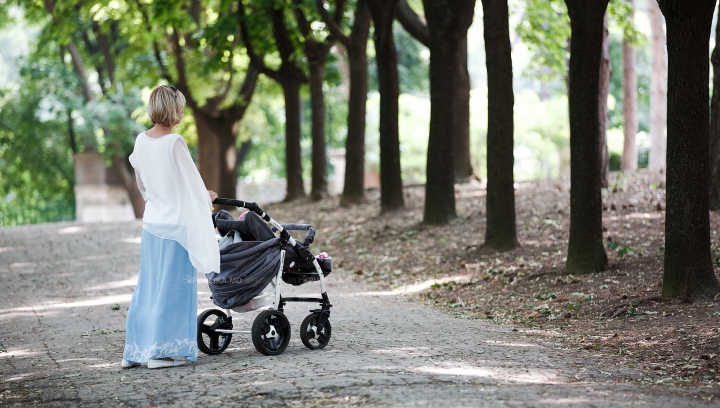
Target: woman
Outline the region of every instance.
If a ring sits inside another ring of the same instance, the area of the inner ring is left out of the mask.
[[[130,161],[135,170],[138,187],[146,202],[141,243],[141,264],[137,287],[134,292],[127,317],[125,347],[121,366],[127,368],[147,363],[148,368],[174,367],[184,364],[185,360],[195,362],[197,355],[197,300],[196,269],[203,273],[219,270],[219,254],[215,232],[212,222],[212,202],[218,195],[206,189],[182,136],[170,132],[182,119],[185,97],[176,87],[159,86],[152,90],[147,111],[154,126],[137,137]]]

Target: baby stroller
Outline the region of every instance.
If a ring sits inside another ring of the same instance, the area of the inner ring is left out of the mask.
[[[291,331],[289,322],[283,312],[287,302],[303,302],[318,303],[321,307],[312,311],[301,323],[300,336],[304,345],[310,349],[321,349],[327,345],[331,336],[330,311],[331,305],[325,289],[325,278],[332,270],[332,258],[316,258],[308,248],[314,239],[315,231],[310,224],[278,224],[255,203],[229,199],[217,198],[213,204],[241,207],[249,210],[242,221],[215,219],[215,225],[222,234],[240,233],[243,239],[220,250],[220,272],[206,274],[211,292],[213,303],[221,309],[208,309],[198,316],[197,347],[206,354],[217,355],[227,349],[234,334],[249,334],[257,351],[264,355],[280,355],[289,343]],[[280,289],[280,280],[293,285],[300,285],[313,281],[319,281],[321,298],[292,297],[282,297]],[[250,330],[236,330],[233,325],[231,311],[243,313],[269,306],[271,306],[257,315]],[[304,241],[300,243],[291,236],[288,230],[307,231]]]

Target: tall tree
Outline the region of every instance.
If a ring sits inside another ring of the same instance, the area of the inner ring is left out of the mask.
[[[458,61],[456,104],[456,130],[453,138],[455,157],[454,162],[455,182],[467,182],[474,172],[472,166],[470,153],[471,149],[470,142],[470,79],[467,64],[467,36],[462,39]],[[405,0],[400,0],[396,12],[396,17],[405,29],[409,33],[417,40],[429,48],[430,35],[426,24]]]
[[[602,209],[600,160],[600,134],[599,113],[600,66],[602,51],[604,16],[609,0],[565,0],[569,13],[572,39],[570,47],[569,84],[570,141],[571,151],[571,204],[569,244],[565,272],[578,274],[606,270],[607,260],[602,238]]]
[[[404,207],[404,199],[401,172],[398,118],[399,110],[398,102],[399,94],[399,82],[397,66],[398,60],[392,28],[398,0],[366,0],[372,17],[374,28],[374,39],[380,98],[380,172],[381,194],[381,211],[386,212]]]
[[[513,109],[514,105],[513,80],[508,8],[507,0],[482,0],[488,86],[487,181],[487,225],[484,246],[492,248],[512,248],[517,246],[515,201],[513,169],[514,163],[513,149],[514,139],[513,131],[514,127]]]
[[[599,112],[600,132],[601,136],[600,153],[601,186],[606,189],[609,184],[609,157],[607,143],[607,134],[609,117],[608,102],[608,97],[610,81],[612,73],[612,67],[610,59],[609,42],[608,17],[606,13],[603,22],[603,31],[602,54],[600,68]]]
[[[282,2],[278,4],[260,4],[259,8],[252,11],[264,13],[271,22],[275,48],[279,54],[281,62],[279,68],[275,70],[267,66],[261,53],[260,55],[255,48],[248,25],[248,19],[243,2],[238,0],[238,10],[240,14],[241,30],[252,65],[265,75],[278,82],[282,86],[285,103],[285,126],[286,138],[285,155],[287,184],[286,201],[291,201],[306,196],[303,183],[300,139],[301,141],[301,109],[300,86],[308,80],[307,76],[298,64],[297,51],[292,35],[285,22],[285,8]],[[257,29],[256,37],[261,37],[264,27]]]
[[[713,67],[713,89],[710,112],[710,197],[709,208],[714,211],[720,210],[720,43],[720,18],[718,18],[715,33],[716,44],[711,55],[711,60]],[[720,17],[720,8],[718,14]]]
[[[194,0],[179,7],[164,7],[156,4],[151,6],[135,0],[134,4],[146,31],[154,34],[152,40],[153,54],[160,74],[168,83],[177,87],[185,95],[187,106],[191,109],[198,133],[198,168],[207,188],[214,190],[222,197],[235,197],[237,185],[237,130],[251,100],[260,71],[251,65],[247,68],[244,80],[239,87],[235,87],[235,73],[238,69],[233,63],[240,44],[239,26],[232,6],[228,2],[222,5],[221,16],[216,23],[205,11],[205,5],[198,0]],[[193,73],[201,67],[213,74],[205,76],[217,85],[210,93],[211,85],[203,81],[197,85]],[[207,33],[224,33],[221,41],[211,38],[206,42],[198,41],[198,34]],[[227,41],[228,36],[234,40]]]
[[[327,170],[327,150],[325,138],[325,116],[326,110],[323,86],[325,79],[325,70],[328,54],[335,43],[335,38],[333,34],[328,35],[324,41],[317,39],[311,27],[312,22],[301,6],[303,0],[293,0],[294,6],[293,8],[299,30],[304,40],[304,53],[308,62],[311,109],[312,162],[311,199],[316,201],[327,197],[328,193]],[[341,24],[343,14],[345,10],[345,0],[338,0],[333,20],[336,25]]]
[[[472,22],[475,0],[423,0],[424,7],[430,39],[429,43],[430,55],[430,92],[431,102],[430,125],[427,159],[427,179],[425,193],[424,223],[433,224],[445,224],[456,216],[454,189],[454,145],[452,141],[455,136],[457,127],[456,108],[457,75],[462,43]]]
[[[652,52],[652,69],[650,103],[650,133],[651,145],[649,155],[648,169],[657,172],[664,172],[666,167],[666,138],[667,116],[667,81],[666,74],[667,70],[666,51],[665,45],[666,41],[663,26],[663,17],[656,0],[647,0],[648,16],[650,21]]]
[[[709,67],[707,60],[709,53],[709,41],[715,0],[699,0],[689,3],[679,0],[660,0],[659,5],[665,17],[667,30],[668,70],[668,92],[667,183],[667,206],[665,226],[665,254],[662,296],[669,298],[681,298],[692,300],[702,297],[713,297],[720,292],[720,286],[713,270],[710,241],[709,200],[709,86]]]
[[[342,31],[342,27],[333,20],[325,7],[324,0],[316,0],[317,8],[332,34],[344,45],[347,51],[349,64],[349,92],[346,145],[346,165],[343,190],[340,201],[342,205],[360,203],[364,197],[365,149],[365,135],[366,107],[368,87],[367,50],[367,44],[371,22],[371,17],[368,9],[365,0],[357,0],[351,32],[348,36]]]
[[[638,119],[637,115],[638,107],[638,86],[636,68],[637,60],[635,46],[632,39],[624,31],[622,44],[623,56],[623,109],[624,123],[623,127],[624,137],[623,151],[621,165],[621,169],[625,171],[634,171],[638,169],[638,163],[636,141],[636,135],[638,132]],[[630,8],[629,23],[634,25],[634,0],[628,0]]]

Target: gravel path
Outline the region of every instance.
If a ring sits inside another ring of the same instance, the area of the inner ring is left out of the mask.
[[[197,364],[161,370],[119,368],[124,342],[125,315],[138,274],[141,222],[109,224],[60,223],[0,229],[0,405],[74,406],[79,405],[180,406],[218,404],[237,406],[489,406],[600,406],[643,405],[656,407],[709,406],[718,389],[652,386],[626,381],[641,378],[641,374],[607,362],[591,361],[592,355],[564,349],[538,339],[534,334],[485,321],[455,318],[392,293],[373,292],[339,272],[329,276],[328,293],[334,306],[332,311],[333,337],[326,350],[310,351],[299,342],[298,326],[309,310],[308,304],[290,304],[286,309],[294,334],[285,354],[268,358],[256,352],[249,337],[235,337],[227,351],[219,356],[200,355]],[[199,312],[211,307],[206,281],[199,275]],[[317,283],[294,288],[284,285],[285,295],[306,295],[318,290]],[[256,313],[235,317],[235,325],[249,328]],[[117,303],[122,307],[115,311],[110,307]]]

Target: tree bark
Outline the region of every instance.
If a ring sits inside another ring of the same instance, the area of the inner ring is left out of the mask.
[[[709,206],[710,210],[716,211],[720,210],[720,44],[717,42],[720,41],[720,17],[716,26],[715,37],[716,44],[711,55],[711,60],[713,68],[713,92],[711,101],[710,116],[710,201]],[[719,9],[718,15],[720,15]]]
[[[399,82],[397,66],[397,55],[392,28],[397,0],[368,0],[368,5],[374,24],[374,38],[380,98],[380,161],[381,209],[383,213],[404,207],[404,201],[400,159],[398,117],[399,109],[398,103],[399,93]]]
[[[650,131],[651,145],[649,155],[648,170],[663,173],[666,168],[666,153],[667,99],[667,81],[666,77],[667,67],[665,44],[666,40],[663,28],[663,17],[656,0],[648,0],[648,16],[650,20],[652,51],[652,68],[650,104]]]
[[[302,172],[301,149],[300,141],[301,139],[301,118],[300,81],[294,80],[286,80],[281,83],[283,90],[285,105],[286,127],[286,147],[285,145],[287,189],[285,201],[291,201],[306,196],[303,183]]]
[[[312,143],[311,200],[318,201],[328,196],[327,167],[327,159],[325,133],[325,113],[326,109],[324,99],[323,89],[325,57],[309,60],[309,77],[311,108],[311,129]]]
[[[514,159],[513,153],[514,143],[514,118],[513,109],[514,105],[513,78],[507,0],[483,0],[484,34],[488,82],[487,184],[487,211],[486,215],[487,225],[484,246],[491,248],[504,249],[513,248],[519,245],[516,234],[516,220],[513,171]]]
[[[624,142],[621,166],[622,171],[634,171],[638,169],[638,161],[636,143],[636,136],[638,132],[637,101],[637,91],[638,87],[636,69],[636,53],[635,46],[629,43],[628,38],[624,36],[622,45],[623,49],[623,107],[624,123],[623,127],[624,135]],[[629,17],[632,23],[634,20],[634,0],[628,0],[629,4],[633,9]]]
[[[609,184],[608,178],[609,176],[609,159],[607,143],[607,131],[609,118],[609,114],[607,102],[612,71],[609,49],[609,35],[607,23],[607,13],[605,13],[603,24],[602,58],[600,68],[599,112],[600,130],[601,137],[600,148],[601,184],[602,188],[607,188]]]
[[[368,85],[367,42],[371,20],[369,11],[364,1],[360,0],[357,4],[352,31],[350,37],[351,42],[346,45],[350,68],[350,82],[347,125],[348,129],[346,144],[346,167],[343,191],[340,201],[341,205],[360,203],[364,197],[365,149],[365,128]]]
[[[468,70],[467,35],[461,40],[457,69],[457,82],[456,119],[457,123],[455,135],[455,161],[454,165],[455,177],[456,182],[464,182],[469,181],[474,172],[471,161],[470,128],[470,96],[471,84]]]
[[[700,298],[712,298],[720,292],[720,286],[713,270],[710,240],[709,203],[709,86],[709,67],[707,60],[709,53],[709,40],[715,0],[698,0],[691,3],[677,0],[660,0],[660,7],[666,20],[668,60],[667,185],[667,206],[665,228],[665,252],[662,296],[668,298],[682,298],[690,301]]]
[[[237,193],[237,166],[236,137],[237,133],[234,129],[239,121],[234,118],[217,115],[212,115],[203,110],[193,110],[193,115],[199,136],[197,144],[198,150],[198,168],[207,188],[216,192],[219,197],[235,197]]]
[[[461,54],[460,46],[472,21],[475,0],[423,0],[430,40],[430,92],[431,102],[430,125],[427,159],[427,175],[424,216],[424,224],[445,224],[456,217],[454,182],[454,148],[458,123],[456,115],[458,75],[458,67]]]
[[[565,267],[567,273],[579,274],[605,270],[607,266],[607,258],[602,241],[602,211],[600,149],[599,96],[600,65],[602,54],[603,32],[603,23],[608,0],[565,0],[570,15],[572,40],[569,67],[569,104],[570,126],[571,168],[571,207],[568,255]]]

